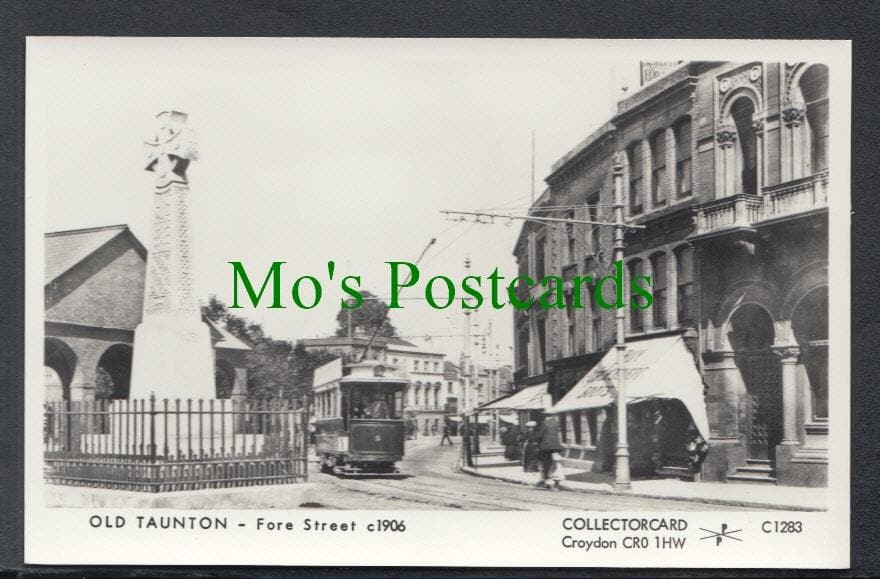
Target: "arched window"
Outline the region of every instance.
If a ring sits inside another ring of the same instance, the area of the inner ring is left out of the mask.
[[[655,207],[665,204],[666,190],[666,138],[665,131],[661,130],[653,135],[650,140],[652,179],[651,185],[652,191],[652,202]]]
[[[630,328],[631,332],[642,332],[644,329],[643,310],[634,307],[643,303],[643,298],[637,294],[633,293],[630,296],[629,310],[630,312]],[[643,264],[641,259],[634,259],[628,264],[630,284],[631,288],[635,286],[635,281],[637,277],[643,275]]]
[[[691,122],[688,117],[676,123],[674,129],[676,148],[676,196],[681,199],[692,194],[692,168],[691,163],[692,155],[691,151],[692,143]]]
[[[667,275],[666,256],[663,252],[659,252],[651,255],[651,263],[653,275],[652,284],[653,304],[652,308],[653,314],[653,323],[655,328],[663,328],[667,327],[667,300],[666,279]]]
[[[818,172],[827,168],[828,112],[828,70],[825,65],[817,64],[808,68],[801,77],[799,85],[806,109],[807,130],[809,131],[810,153],[809,159],[810,165],[807,174]]]
[[[642,147],[640,142],[636,142],[627,147],[627,157],[629,168],[629,207],[631,215],[637,215],[642,213],[642,202],[643,184],[642,173],[643,169],[642,152]]]
[[[730,114],[736,127],[737,135],[737,168],[739,172],[736,193],[757,194],[757,138],[753,126],[753,117],[755,110],[752,100],[744,96],[735,100],[730,109]]]

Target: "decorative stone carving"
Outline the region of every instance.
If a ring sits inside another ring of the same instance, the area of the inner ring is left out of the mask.
[[[717,143],[722,146],[732,146],[735,142],[737,138],[737,133],[736,126],[731,123],[720,123],[716,126],[715,137]]]
[[[741,67],[735,70],[729,72],[719,78],[718,85],[719,92],[722,94],[727,94],[740,87],[747,86],[751,88],[759,95],[763,94],[762,86],[760,81],[762,76],[762,66],[759,64],[754,64],[750,66]]]
[[[783,364],[787,363],[792,364],[797,363],[800,352],[800,348],[795,345],[786,345],[782,346],[777,346],[773,347],[774,353],[779,357]]]
[[[799,126],[802,122],[806,112],[804,104],[790,99],[787,99],[783,104],[781,115],[785,124],[792,126]]]
[[[754,117],[752,123],[752,127],[755,133],[758,134],[764,132],[765,122],[764,118],[760,117]]]
[[[157,128],[156,133],[145,141],[147,161],[146,170],[154,172],[156,176],[156,186],[160,187],[175,181],[186,183],[186,170],[190,161],[198,158],[197,144],[192,129],[186,126],[187,114],[175,111],[165,111],[157,115]]]

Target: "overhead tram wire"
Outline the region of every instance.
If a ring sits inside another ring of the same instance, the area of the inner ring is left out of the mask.
[[[373,342],[377,336],[379,331],[388,317],[389,308],[385,308],[383,318],[376,326],[358,361],[362,363]],[[436,238],[432,237],[415,261],[415,265],[418,265],[432,245],[436,244]],[[411,270],[403,285],[406,286],[408,285],[412,276],[412,272]]]

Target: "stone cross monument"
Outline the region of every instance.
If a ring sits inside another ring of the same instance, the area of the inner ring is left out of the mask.
[[[193,289],[193,271],[189,211],[190,193],[186,173],[189,163],[197,158],[196,143],[191,129],[186,125],[187,115],[177,111],[165,111],[157,115],[157,131],[145,143],[147,151],[146,170],[154,173],[152,244],[148,254],[142,323],[136,328],[130,395],[131,399],[148,398],[153,392],[158,399],[215,399],[215,385],[213,355],[209,328],[201,319],[200,307]]]

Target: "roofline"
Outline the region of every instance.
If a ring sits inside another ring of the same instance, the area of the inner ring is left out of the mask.
[[[694,68],[702,62],[711,62],[709,61],[684,61],[681,65],[658,77],[644,86],[638,91],[622,99],[617,102],[617,109],[611,121],[618,124],[657,102],[665,96],[682,87],[697,82],[697,77],[692,74]]]
[[[49,281],[44,283],[44,286],[48,285],[61,277],[80,265],[96,252],[102,249],[122,235],[126,235],[134,246],[136,251],[146,260],[148,250],[133,233],[127,224],[118,224],[120,225],[105,226],[49,232],[44,234],[44,237],[55,237],[64,235],[68,235],[117,229],[120,232],[112,237],[66,269],[62,271]]]
[[[45,237],[52,237],[62,235],[77,233],[89,233],[99,231],[114,229],[118,229],[120,230],[128,228],[128,224],[117,224],[115,225],[100,226],[85,228],[73,229],[49,232],[45,233]]]
[[[548,184],[555,179],[569,167],[576,163],[591,152],[610,135],[616,131],[616,127],[611,120],[607,120],[600,126],[553,164],[550,172],[544,180]]]

